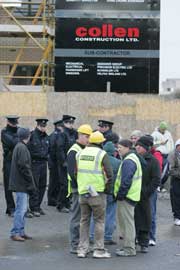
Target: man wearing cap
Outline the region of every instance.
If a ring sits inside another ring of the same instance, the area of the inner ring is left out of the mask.
[[[107,154],[102,148],[102,144],[105,140],[103,134],[98,131],[91,133],[89,140],[89,145],[79,153],[78,153],[76,157],[77,161],[77,176],[78,192],[80,197],[79,201],[81,210],[80,233],[80,240],[78,248],[78,258],[86,258],[89,248],[89,231],[91,215],[93,214],[94,221],[95,225],[94,250],[93,255],[94,258],[109,258],[111,255],[104,248],[104,224],[106,204],[106,199],[105,192],[111,192],[111,188],[113,176],[112,168]]]
[[[169,171],[171,178],[171,188],[170,192],[171,198],[171,204],[172,210],[174,217],[174,225],[179,226],[180,226],[180,139],[178,139],[175,144],[175,149],[170,153],[168,158],[170,166],[170,173]]]
[[[32,170],[35,183],[36,187],[36,192],[35,192],[30,195],[29,202],[29,207],[31,212],[34,216],[38,217],[45,214],[43,210],[41,208],[41,204],[43,200],[44,194],[46,189],[47,181],[47,163],[49,151],[49,138],[46,132],[46,128],[48,120],[49,119],[43,118],[38,118],[37,120],[36,118],[37,125],[34,131],[32,131],[30,140],[28,144],[28,147],[31,155],[32,163]]]
[[[73,127],[76,117],[69,115],[63,115],[62,119],[64,128],[64,132],[67,136],[69,141],[69,148],[73,145],[78,137],[77,131]]]
[[[11,239],[15,241],[23,242],[32,238],[25,234],[25,214],[27,211],[28,199],[27,195],[34,191],[35,191],[35,186],[33,177],[32,173],[31,162],[31,157],[27,145],[31,134],[29,129],[25,128],[19,128],[17,134],[18,132],[19,141],[15,147],[13,152],[11,168],[9,186],[10,190],[16,193],[16,210],[15,208],[13,227],[11,231]]]
[[[69,195],[72,194],[72,201],[70,215],[71,213],[70,220],[70,253],[72,253],[77,254],[77,250],[79,242],[80,217],[81,215],[79,201],[79,197],[77,187],[77,175],[75,175],[76,165],[76,154],[80,152],[81,150],[85,148],[89,141],[89,138],[92,132],[92,129],[90,125],[86,124],[79,126],[78,130],[78,138],[75,144],[69,149],[67,157],[67,161],[68,181],[69,181],[68,186],[68,191]]]
[[[1,132],[1,139],[3,151],[3,176],[4,186],[6,205],[7,205],[6,212],[9,216],[13,216],[14,211],[15,209],[15,205],[12,193],[13,192],[9,190],[9,180],[11,164],[13,151],[15,146],[18,142],[18,138],[17,134],[18,128],[17,126],[19,117],[17,116],[10,115],[6,117],[7,121],[7,125]]]
[[[160,166],[158,160],[150,153],[152,145],[152,140],[150,136],[142,136],[136,143],[136,150],[139,155],[145,162],[142,167],[142,182],[141,199],[135,208],[135,215],[136,233],[136,237],[142,253],[147,253],[148,251],[150,232],[152,219],[151,214],[151,207],[150,200],[151,196],[156,190],[160,183]]]
[[[63,131],[63,124],[62,120],[56,120],[54,123],[55,128],[51,135],[49,137],[50,146],[49,149],[49,157],[48,161],[50,173],[49,183],[48,190],[48,205],[51,206],[57,206],[57,202],[60,191],[60,187],[61,189],[62,187],[60,180],[62,178],[60,169],[66,161],[66,154],[69,146],[68,144],[68,140],[67,136]]]
[[[113,122],[106,120],[98,120],[98,130],[102,133],[103,133],[104,136],[107,140],[108,136],[112,135],[112,127],[114,124]]]
[[[155,129],[155,130],[152,134],[153,139],[154,137],[154,144],[158,152],[159,151],[160,151],[163,157],[163,169],[161,177],[161,190],[163,189],[163,185],[164,185],[168,178],[169,165],[168,160],[168,154],[173,151],[174,147],[174,142],[171,134],[168,130],[168,125],[165,121],[161,121],[163,122],[160,122],[159,127]]]

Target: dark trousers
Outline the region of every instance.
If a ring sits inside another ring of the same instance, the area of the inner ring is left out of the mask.
[[[175,218],[180,219],[180,179],[179,179],[172,177],[171,180],[171,185],[170,192],[171,202],[172,210],[174,217]]]
[[[140,246],[143,246],[148,247],[149,245],[149,241],[152,218],[151,215],[151,210],[150,199],[145,199],[147,200],[142,200],[139,202],[137,204],[135,208],[135,217],[136,235],[136,239],[137,239]]]
[[[163,164],[162,168],[161,181],[161,187],[163,187],[163,186],[166,182],[168,180],[169,174],[169,168],[168,155],[162,155],[163,157]]]
[[[40,206],[42,202],[45,192],[47,184],[47,162],[46,161],[42,162],[33,162],[32,165],[32,171],[36,187],[36,191],[29,195],[29,207],[31,211],[38,211],[40,210]]]
[[[12,191],[9,191],[9,183],[10,173],[11,165],[11,161],[5,161],[4,159],[3,164],[3,178],[4,184],[5,198],[7,207],[6,209],[6,213],[9,214],[15,210],[15,205]]]
[[[49,177],[48,195],[48,204],[57,204],[57,201],[58,195],[60,191],[60,183],[59,179],[58,166],[56,162],[51,162],[51,165],[49,169],[50,174]]]
[[[67,168],[60,165],[58,167],[59,176],[60,186],[60,190],[58,196],[57,203],[57,207],[58,209],[62,209],[64,207],[69,208],[70,206],[69,198],[67,198],[68,190],[68,185],[67,172]]]

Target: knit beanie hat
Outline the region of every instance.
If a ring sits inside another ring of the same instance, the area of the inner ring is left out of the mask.
[[[132,142],[131,141],[126,139],[121,139],[123,140],[120,140],[119,144],[123,146],[128,148],[132,148]]]
[[[29,128],[19,128],[17,132],[18,138],[19,136],[20,141],[27,139],[28,139],[29,135],[30,137],[30,132]]]
[[[153,143],[152,145],[152,139],[150,135],[148,135],[144,136],[140,137],[140,138],[136,143],[136,145],[140,145],[141,146],[147,151],[150,151],[148,150],[152,147]]]
[[[180,139],[178,139],[175,144],[175,149],[179,144],[180,146]]]
[[[159,128],[162,129],[167,129],[168,127],[168,126],[167,122],[163,121],[161,122],[160,123]]]

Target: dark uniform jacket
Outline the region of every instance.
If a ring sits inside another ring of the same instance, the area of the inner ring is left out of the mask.
[[[36,189],[35,188],[32,172],[31,165],[31,157],[29,151],[27,147],[23,142],[19,142],[16,146],[14,150],[12,159],[10,176],[9,189],[16,192],[23,192],[28,193]]]
[[[67,135],[68,141],[69,146],[68,144],[68,151],[70,147],[75,143],[78,138],[78,135],[77,130],[73,129],[71,129],[64,127],[64,133]]]
[[[44,132],[41,132],[37,127],[31,134],[31,138],[28,144],[28,148],[30,152],[31,156],[33,162],[38,161],[46,161],[48,160],[49,150],[49,139],[48,135]]]
[[[67,152],[69,148],[69,143],[67,135],[63,132],[60,131],[62,130],[56,129],[55,129],[53,133],[49,136],[49,141],[50,145],[49,150],[49,155],[50,159],[49,162],[51,165],[51,162],[58,162],[58,164],[63,165],[66,160],[67,156]]]
[[[150,201],[150,197],[156,190],[160,183],[160,174],[161,176],[159,163],[157,160],[151,153],[147,152],[143,157],[145,161],[142,165],[142,184],[141,197],[140,202],[137,203],[135,210],[135,218],[136,228],[139,230],[145,231],[149,231],[151,226],[151,212]]]
[[[12,159],[13,150],[15,146],[18,142],[19,140],[17,134],[18,127],[12,127],[8,125],[1,131],[1,139],[3,151],[3,154],[4,160],[9,161],[13,160]]]

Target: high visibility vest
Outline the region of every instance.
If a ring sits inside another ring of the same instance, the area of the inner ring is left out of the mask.
[[[104,192],[105,186],[105,181],[104,174],[102,166],[102,161],[106,153],[104,150],[100,149],[97,147],[86,147],[86,148],[76,155],[78,168],[77,173],[78,193],[80,194],[84,194],[88,193],[88,186],[92,186],[96,191],[97,192]]]
[[[124,160],[124,161],[130,159],[128,160],[133,160],[131,161],[135,162],[137,168],[135,173],[133,177],[131,186],[126,196],[129,199],[133,201],[138,202],[140,199],[141,190],[142,180],[142,171],[141,164],[137,156],[133,153],[130,153]],[[118,171],[118,172],[114,187],[114,194],[116,198],[117,196],[117,194],[120,188],[121,184],[121,170],[123,163],[124,162],[122,162]]]
[[[81,151],[83,149],[76,143],[73,145],[72,145],[70,149],[69,149],[67,154],[68,154],[72,151],[75,151],[77,153]],[[72,180],[69,174],[68,175],[68,193],[67,197],[69,197],[70,196],[72,192],[72,188],[71,183]]]

